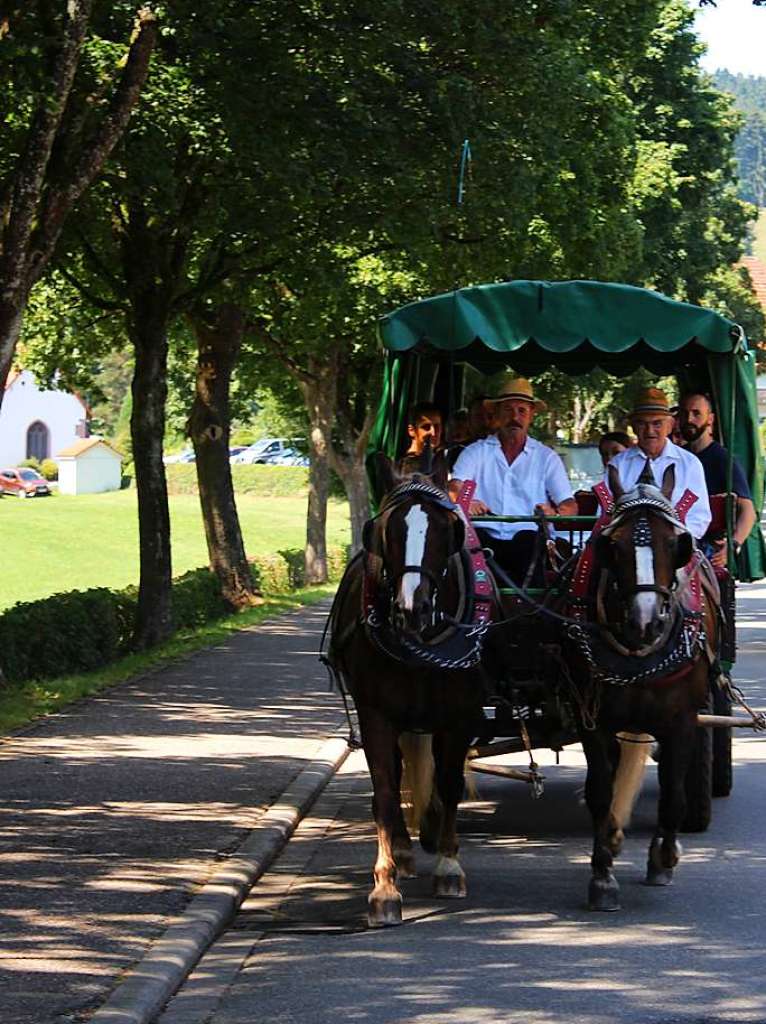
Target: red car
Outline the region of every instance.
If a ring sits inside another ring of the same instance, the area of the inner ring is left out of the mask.
[[[22,498],[47,495],[51,493],[47,481],[36,471],[27,467],[19,467],[0,470],[0,494],[14,495]]]

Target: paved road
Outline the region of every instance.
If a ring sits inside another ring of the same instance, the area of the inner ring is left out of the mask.
[[[548,766],[546,797],[534,803],[520,784],[481,777],[479,799],[465,805],[461,815],[463,862],[470,881],[466,901],[438,902],[431,897],[427,872],[432,859],[421,855],[424,876],[403,883],[406,925],[396,930],[366,931],[363,920],[374,846],[369,819],[369,783],[361,756],[354,755],[331,784],[271,872],[256,886],[230,931],[217,943],[161,1018],[161,1024],[235,1024],[352,1021],[356,1024],[438,1024],[520,1022],[527,1024],[604,1024],[616,1020],[648,1024],[766,1022],[763,949],[766,932],[766,825],[764,818],[766,739],[737,738],[735,791],[728,799],[715,801],[713,825],[707,833],[684,837],[685,856],[673,887],[661,891],[641,885],[656,799],[656,774],[652,768],[619,868],[624,908],[619,915],[595,915],[585,909],[590,839],[589,820],[577,792],[584,779],[582,758],[573,747],[558,766]],[[739,678],[755,705],[766,708],[766,587],[753,586],[741,590]]]
[[[312,608],[236,635],[206,652],[71,707],[0,743],[0,1023],[5,1024],[58,1024],[79,1021],[103,1001],[122,973],[143,955],[152,940],[177,918],[194,892],[211,876],[220,858],[238,846],[263,812],[311,759],[327,735],[337,729],[343,718],[338,698],[327,693],[327,675],[315,658],[326,609]]]

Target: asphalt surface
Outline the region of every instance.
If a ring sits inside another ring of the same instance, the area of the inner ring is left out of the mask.
[[[734,790],[730,798],[715,800],[713,822],[707,833],[683,836],[684,856],[672,886],[663,890],[642,885],[657,796],[656,770],[651,767],[617,871],[624,909],[616,914],[593,914],[586,909],[591,824],[581,799],[585,763],[576,747],[566,750],[558,767],[547,758],[545,797],[533,802],[523,784],[481,776],[477,799],[465,803],[460,813],[461,859],[468,878],[469,896],[463,901],[437,901],[430,895],[432,858],[419,854],[420,876],[402,883],[405,924],[401,928],[369,931],[364,922],[375,846],[369,806],[370,785],[361,754],[352,755],[326,790],[273,867],[252,890],[232,926],[211,949],[160,1019],[160,1024],[250,1024],[268,1022],[324,1024],[341,1020],[362,1024],[438,1024],[520,1022],[534,1024],[605,1024],[616,1020],[647,1024],[762,1024],[766,1019],[766,986],[763,949],[766,936],[766,739],[737,733]],[[736,677],[755,706],[766,709],[766,585],[740,589],[739,618],[740,653]]]
[[[259,819],[345,719],[337,696],[328,692],[326,673],[315,658],[327,608],[315,607],[235,635],[213,649],[79,703],[0,742],[0,1021],[4,1024],[66,1024],[85,1020],[161,933],[178,918],[191,897],[209,879],[225,856],[237,848]]]

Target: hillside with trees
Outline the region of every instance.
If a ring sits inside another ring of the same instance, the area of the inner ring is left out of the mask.
[[[713,78],[718,88],[733,95],[736,108],[743,116],[744,120],[735,143],[735,151],[739,172],[741,198],[762,208],[766,207],[766,76],[750,76],[718,70]]]

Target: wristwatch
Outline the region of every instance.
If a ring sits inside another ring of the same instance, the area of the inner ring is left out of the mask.
[[[741,544],[735,540],[732,544],[734,556],[736,558],[738,558],[741,552],[742,548]]]

